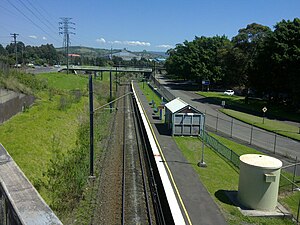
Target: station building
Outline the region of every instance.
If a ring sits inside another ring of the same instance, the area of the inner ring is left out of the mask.
[[[185,136],[197,136],[202,135],[204,124],[204,114],[192,106],[185,102],[180,98],[176,98],[166,104],[165,105],[165,121],[170,131],[172,136],[176,135]]]

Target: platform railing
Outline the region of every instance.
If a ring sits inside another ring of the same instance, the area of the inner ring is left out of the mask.
[[[12,158],[5,149],[1,143],[0,146],[0,224],[9,225],[62,225],[62,223],[42,198]]]

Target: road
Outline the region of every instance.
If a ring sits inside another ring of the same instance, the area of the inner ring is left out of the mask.
[[[281,156],[288,157],[294,159],[296,158],[300,159],[300,142],[263,130],[242,122],[238,120],[232,118],[220,112],[219,109],[222,107],[205,102],[204,98],[196,94],[192,91],[187,91],[183,89],[181,84],[172,82],[160,76],[158,79],[160,83],[164,85],[174,96],[179,97],[183,100],[195,107],[202,112],[206,114],[206,125],[211,129],[221,132],[255,146],[271,153],[280,154]]]

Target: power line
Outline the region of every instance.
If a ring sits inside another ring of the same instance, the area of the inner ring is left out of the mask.
[[[12,3],[8,0],[7,0],[10,5],[14,8],[20,13],[28,20],[34,25],[45,33],[54,40],[58,42],[60,41],[54,37],[42,28],[32,20],[17,7]]]
[[[63,48],[64,46],[67,62],[67,75],[69,72],[69,43],[70,45],[69,35],[71,34],[75,35],[75,33],[70,31],[71,30],[69,29],[74,30],[76,29],[70,25],[74,25],[76,24],[70,21],[72,18],[63,17],[59,19],[61,19],[61,22],[59,22],[59,34],[63,34],[64,35],[63,44]]]
[[[9,35],[12,35],[10,36],[14,38],[15,52],[15,62],[16,60],[15,66],[17,67],[18,62],[17,57],[17,37],[19,34],[14,33]]]
[[[56,32],[56,28],[57,30],[56,26],[53,25],[40,11],[36,8],[34,4],[33,4],[28,0],[25,1],[40,15],[40,17],[44,19],[51,27],[51,28],[46,24],[45,24],[49,29],[52,29],[52,31]]]
[[[37,14],[32,11],[22,0],[18,0],[32,15],[42,23],[48,28],[51,30],[52,28],[47,24],[38,16],[37,15]],[[55,34],[55,31],[54,32]]]

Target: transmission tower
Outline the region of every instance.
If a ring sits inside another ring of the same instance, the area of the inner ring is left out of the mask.
[[[71,30],[75,30],[75,28],[71,26],[76,24],[70,21],[72,18],[63,17],[59,19],[61,19],[61,22],[59,22],[59,34],[63,34],[64,35],[63,42],[63,46],[65,51],[67,68],[67,75],[69,72],[69,50],[70,40],[69,35],[71,34],[75,35],[75,33],[70,31]]]
[[[17,36],[20,34],[12,33],[14,34],[9,34],[12,36],[14,40],[13,43],[14,41],[15,53],[15,66],[16,68],[18,64],[17,53]]]

